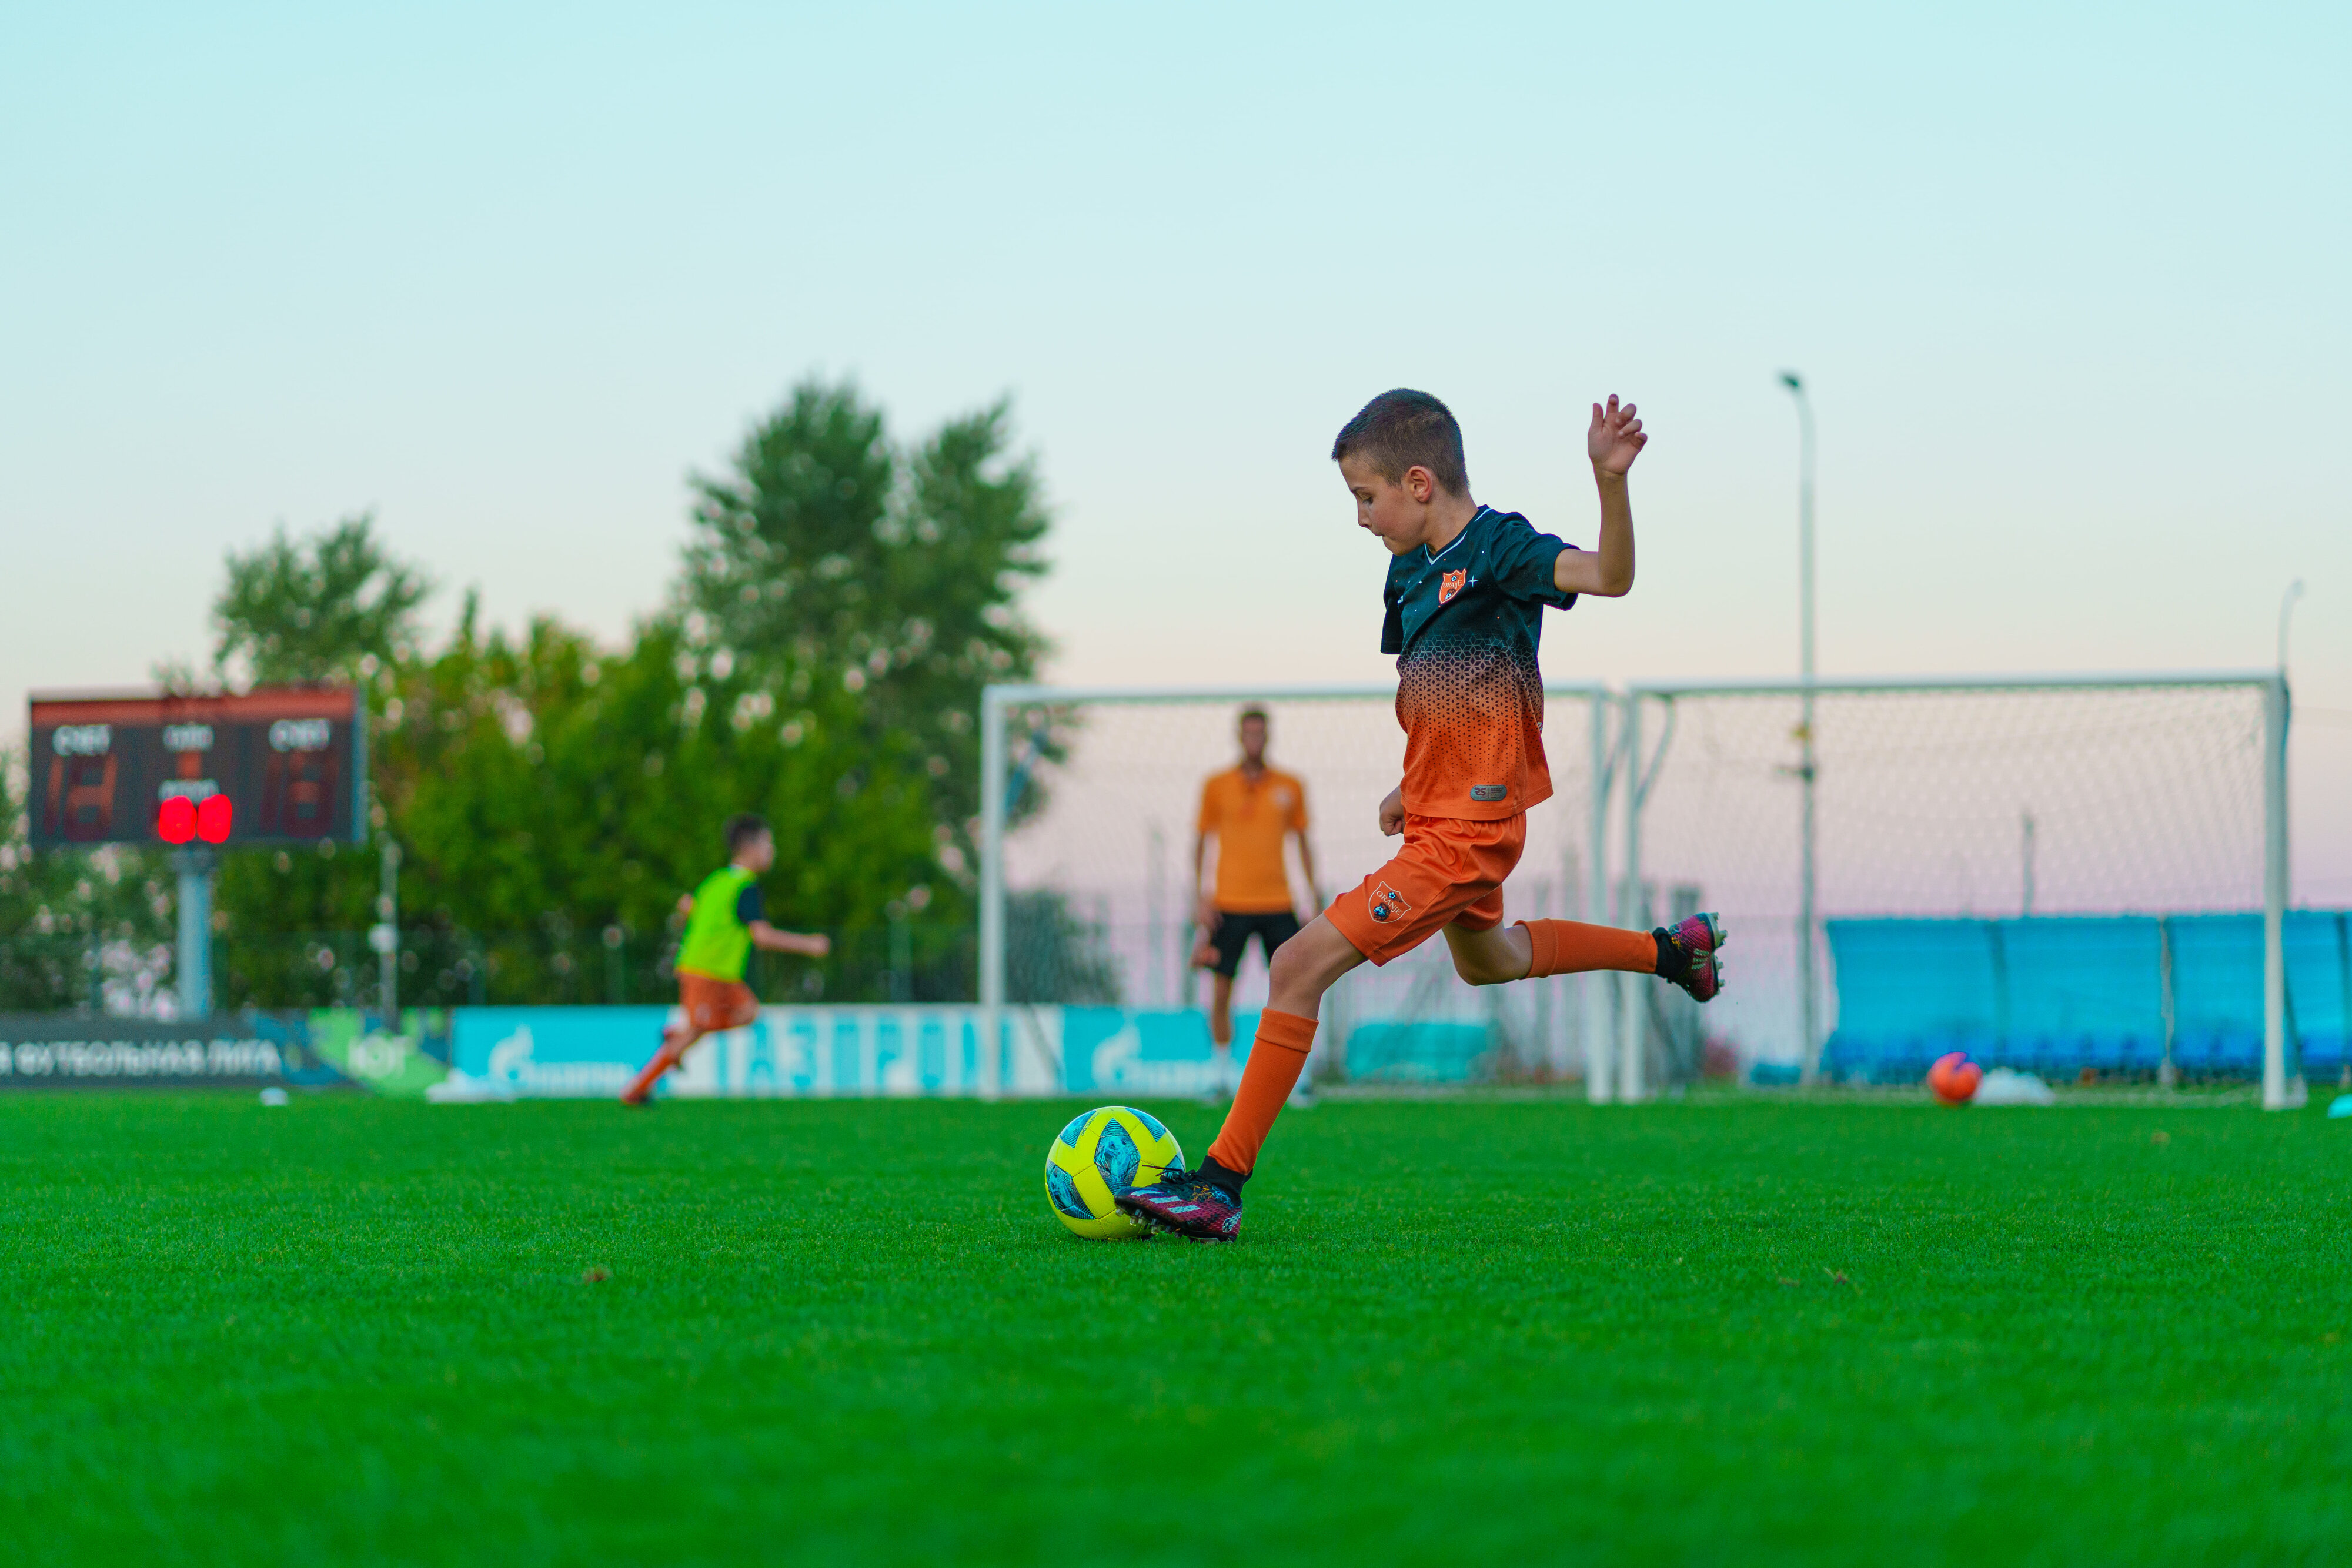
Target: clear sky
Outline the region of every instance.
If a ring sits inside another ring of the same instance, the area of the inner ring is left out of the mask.
[[[1008,392],[1056,506],[1055,574],[1034,601],[1069,681],[1377,679],[1379,548],[1357,534],[1325,453],[1338,423],[1387,385],[1434,390],[1464,417],[1477,496],[1589,539],[1593,508],[1578,439],[1589,401],[1612,389],[1638,400],[1656,437],[1634,475],[1643,577],[1633,599],[1554,622],[1546,659],[1559,679],[1793,672],[1795,419],[1775,372],[1801,370],[1821,418],[1821,663],[1827,673],[2263,665],[2273,660],[2280,593],[2296,577],[2298,898],[2352,901],[2352,390],[2351,13],[2342,6],[564,6],[11,7],[0,57],[0,694],[17,729],[26,688],[139,681],[157,660],[208,656],[205,610],[225,550],[373,506],[394,546],[507,622],[548,611],[612,637],[660,601],[685,532],[686,475],[719,465],[747,423],[805,372],[853,373],[906,432]]]

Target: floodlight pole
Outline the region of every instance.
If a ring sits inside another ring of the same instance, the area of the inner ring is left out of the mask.
[[[195,1020],[208,1017],[214,1009],[211,967],[211,905],[215,857],[208,848],[187,847],[175,852],[172,858],[177,875],[177,930],[176,973],[179,1014],[184,1019]]]
[[[1780,380],[1794,397],[1801,432],[1800,512],[1801,724],[1801,859],[1798,943],[1801,1040],[1801,1084],[1811,1086],[1819,1081],[1820,1039],[1815,946],[1817,873],[1816,841],[1815,643],[1815,559],[1814,538],[1815,438],[1813,417],[1801,377],[1794,371],[1782,371]]]
[[[1583,916],[1591,925],[1606,925],[1610,920],[1607,831],[1610,800],[1614,778],[1608,722],[1616,703],[1596,696],[1588,699],[1589,791]],[[1614,1098],[1613,1003],[1619,986],[1613,975],[1603,973],[1586,975],[1580,980],[1583,1011],[1582,1028],[1588,1101],[1604,1103]]]
[[[1637,928],[1649,926],[1649,914],[1643,898],[1641,832],[1644,789],[1641,695],[1631,692],[1622,699],[1621,727],[1626,799],[1623,864],[1616,924]],[[1617,981],[1612,989],[1618,1003],[1616,1099],[1630,1104],[1643,1098],[1643,1076],[1647,994],[1635,987]]]
[[[399,844],[386,833],[382,841],[380,855],[380,891],[376,903],[377,923],[370,933],[371,944],[376,948],[380,962],[380,1009],[384,1017],[383,1028],[390,1031],[398,1031],[397,980],[399,966],[397,877],[402,857]]]
[[[2030,918],[2034,912],[2035,885],[2036,822],[2032,813],[2029,810],[2021,812],[2021,915]]]

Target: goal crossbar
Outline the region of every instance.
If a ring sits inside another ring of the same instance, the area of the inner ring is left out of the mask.
[[[1830,695],[2085,690],[2173,687],[2263,687],[2282,683],[2282,674],[2274,670],[2220,670],[2137,673],[2100,673],[1817,678],[1813,680],[1753,679],[1634,683],[1624,688],[1627,696],[1668,699],[1680,696]]]

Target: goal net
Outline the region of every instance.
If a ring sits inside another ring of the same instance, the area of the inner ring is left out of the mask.
[[[1699,884],[1731,923],[1730,982],[1705,1021],[1766,1078],[1801,1076],[1820,1051],[1832,1076],[1912,1080],[1944,1048],[2040,1069],[2168,1070],[2189,1038],[2202,1066],[2243,1071],[2256,1064],[2263,1041],[2265,903],[2284,903],[2284,692],[2273,676],[2221,675],[2057,681],[1997,680],[1788,686],[1637,688],[1626,697],[1633,810],[1619,895],[1636,905],[1679,883]],[[1806,915],[1811,905],[1812,1036],[1806,1040]],[[1813,851],[1809,899],[1804,824],[1810,759]]]
[[[2262,1067],[2273,1091],[2290,1000],[2280,957],[2284,896],[2284,690],[2273,675],[1994,679],[1886,683],[1550,688],[1544,734],[1556,795],[1529,814],[1526,852],[1506,889],[1507,919],[1560,915],[1647,928],[1703,908],[1722,912],[1731,930],[1727,992],[1703,1010],[1667,987],[1599,975],[1474,989],[1454,977],[1444,941],[1344,978],[1328,1001],[1314,1071],[1374,1082],[1582,1078],[1592,1098],[1639,1098],[1715,1069],[1792,1082],[1817,1062],[1837,1078],[1916,1077],[1921,1056],[1948,1047],[2045,1070],[2077,1060],[2121,1070]],[[982,1003],[1104,1006],[1197,1019],[1209,980],[1192,966],[1195,828],[1203,781],[1237,761],[1236,720],[1246,706],[1270,716],[1269,763],[1303,779],[1322,897],[1353,886],[1394,852],[1375,818],[1402,764],[1391,687],[1281,691],[992,688],[983,708]],[[1253,948],[1234,990],[1237,1042],[1265,998],[1265,967]],[[1156,1037],[1206,1064],[1206,1035],[1196,1024]],[[1289,867],[1301,915],[1312,914],[1304,866]]]

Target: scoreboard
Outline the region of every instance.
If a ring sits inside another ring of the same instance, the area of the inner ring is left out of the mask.
[[[29,842],[37,850],[111,843],[228,846],[359,841],[367,832],[364,693],[349,686],[262,687],[243,695],[37,695],[30,700]]]

